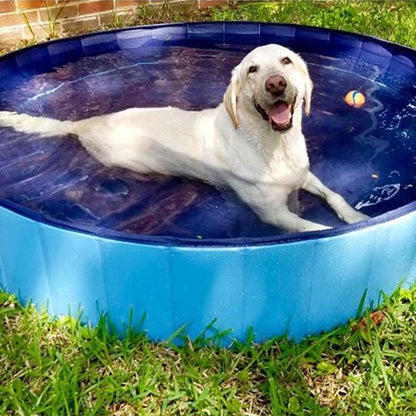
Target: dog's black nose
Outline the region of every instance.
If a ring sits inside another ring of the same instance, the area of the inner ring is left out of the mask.
[[[284,77],[280,75],[274,75],[267,79],[265,86],[266,91],[274,95],[278,95],[283,93],[287,87],[287,83]]]

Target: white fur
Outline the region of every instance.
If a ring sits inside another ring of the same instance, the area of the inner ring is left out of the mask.
[[[301,188],[325,198],[341,219],[349,223],[362,220],[367,217],[350,207],[341,196],[329,190],[309,171],[309,162],[304,137],[301,130],[302,102],[305,101],[305,110],[309,113],[312,84],[304,61],[292,51],[277,45],[267,45],[256,49],[249,53],[233,71],[232,79],[221,104],[217,108],[194,112],[170,107],[158,108],[132,108],[119,112],[72,122],[0,111],[0,126],[9,126],[26,133],[36,133],[44,137],[71,133],[76,135],[89,153],[104,165],[123,167],[142,173],[155,172],[170,175],[178,175],[198,178],[218,186],[229,186],[258,214],[263,221],[291,231],[308,231],[329,228],[303,219],[288,209],[289,196]],[[265,89],[265,80],[276,74],[283,75],[289,83],[285,95],[290,99],[297,97],[294,106],[292,127],[286,131],[274,131],[268,121],[264,120],[254,106],[253,101],[266,105],[273,99]],[[249,72],[250,66],[257,66],[257,72]],[[283,61],[286,56],[291,59],[290,63]]]

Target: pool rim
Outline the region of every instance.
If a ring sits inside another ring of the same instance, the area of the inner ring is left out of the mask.
[[[242,246],[247,247],[256,247],[266,245],[278,245],[303,241],[324,239],[387,223],[416,211],[416,200],[388,212],[358,223],[344,225],[326,230],[278,235],[262,237],[210,238],[205,239],[135,234],[103,228],[79,225],[73,226],[67,222],[52,218],[47,218],[38,212],[19,204],[10,201],[4,198],[0,198],[0,207],[33,221],[68,231],[108,240],[121,241],[139,244],[165,246],[192,247],[206,247],[229,248]],[[394,49],[402,50],[414,55],[412,61],[416,64],[416,49],[387,40],[376,37],[355,32],[297,24],[286,23],[223,21],[200,21],[198,22],[181,22],[134,26],[125,28],[105,30],[42,42],[0,56],[0,62],[36,49],[47,48],[53,44],[88,38],[105,34],[113,34],[121,32],[137,30],[148,30],[169,27],[186,27],[202,25],[236,25],[282,27],[292,27],[296,28],[350,36],[362,41],[372,41],[384,47],[388,46]]]

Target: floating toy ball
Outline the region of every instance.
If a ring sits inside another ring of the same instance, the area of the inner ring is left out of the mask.
[[[365,96],[360,92],[356,90],[351,90],[353,91],[348,92],[346,96],[345,97],[345,102],[349,105],[355,108],[360,108],[365,102]]]

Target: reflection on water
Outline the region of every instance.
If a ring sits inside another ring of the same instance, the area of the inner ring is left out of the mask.
[[[264,224],[231,192],[217,189],[197,181],[153,175],[142,175],[121,169],[107,169],[91,158],[73,137],[57,137],[46,139],[20,134],[5,128],[0,133],[0,197],[36,211],[46,218],[63,221],[98,232],[101,228],[131,233],[186,237],[198,239],[261,236],[278,234],[282,231]],[[350,203],[371,216],[378,215],[416,200],[416,101],[413,90],[403,90],[377,82],[377,70],[371,67],[366,78],[344,70],[344,63],[336,59],[312,54],[305,54],[315,86],[311,117],[305,117],[304,124],[313,170],[327,185],[344,196]],[[148,47],[88,57],[57,68],[52,72],[17,81],[19,87],[0,94],[1,109],[75,120],[135,107],[176,106],[192,110],[216,106],[221,100],[232,69],[249,50],[246,46],[217,45],[211,49],[184,47]],[[341,224],[320,200],[309,195],[301,194],[301,207],[304,217],[335,226]],[[366,95],[367,103],[360,109],[354,109],[344,104],[343,97],[351,89],[358,89]],[[411,85],[416,85],[415,80],[407,80]]]
[[[356,206],[357,209],[360,209],[364,207],[368,207],[380,204],[391,199],[400,191],[401,185],[399,184],[389,184],[382,186],[377,186],[373,187],[370,195],[364,200],[359,202]],[[412,185],[409,186],[412,187]]]

